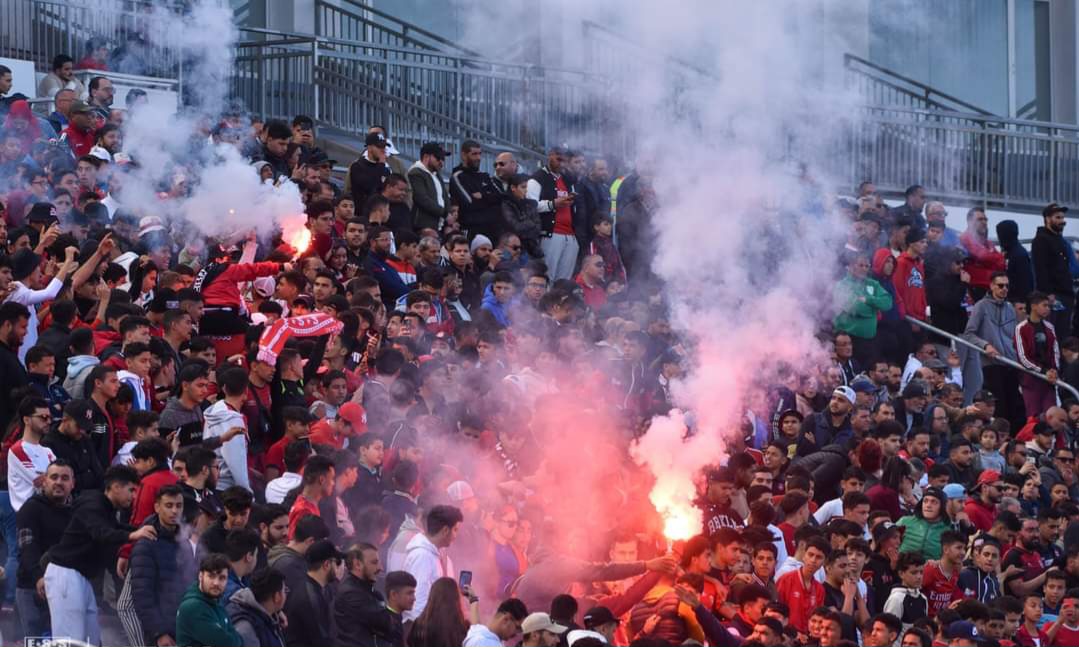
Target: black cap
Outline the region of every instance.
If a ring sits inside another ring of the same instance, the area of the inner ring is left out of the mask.
[[[315,307],[315,303],[313,297],[305,294],[301,294],[294,298],[292,304],[294,308],[298,304],[303,306],[312,311]]]
[[[926,397],[927,395],[925,388],[920,381],[911,381],[903,391],[902,396],[903,398]]]
[[[323,539],[314,542],[307,550],[305,554],[305,560],[308,566],[320,564],[330,559],[344,560],[345,556],[329,539]]]
[[[149,311],[153,313],[162,314],[170,310],[179,309],[179,300],[176,291],[170,288],[159,288],[154,291],[154,296],[149,305]]]
[[[604,606],[596,606],[587,611],[583,617],[584,626],[588,629],[592,629],[610,623],[616,623],[619,621],[608,608]]]
[[[1052,202],[1044,208],[1042,214],[1043,218],[1047,218],[1053,214],[1058,212],[1065,213],[1069,212],[1069,208],[1061,205],[1055,202]]]
[[[303,162],[308,166],[318,166],[331,163],[325,152],[319,149],[316,149],[310,153]]]
[[[43,223],[54,222],[58,220],[55,206],[49,202],[38,202],[33,205],[27,214],[26,218],[28,222],[38,222]]]
[[[985,390],[984,389],[976,392],[973,397],[973,402],[995,402],[997,398],[991,391]]]
[[[926,238],[926,232],[919,227],[913,226],[908,231],[906,238],[906,243],[908,246]]]
[[[422,145],[420,152],[420,156],[427,155],[433,155],[440,160],[445,158],[448,154],[442,147],[440,144],[433,142],[427,142]]]
[[[30,276],[41,263],[41,256],[37,254],[30,249],[25,248],[19,250],[11,257],[12,271],[12,278],[15,280],[21,280]]]
[[[706,479],[710,482],[735,483],[734,475],[732,471],[725,467],[719,467],[709,471]]]
[[[68,417],[75,421],[78,427],[85,432],[90,432],[93,427],[93,407],[89,400],[72,400],[63,408],[63,416]]]
[[[384,134],[377,132],[367,133],[365,140],[365,146],[378,146],[383,147],[387,146],[387,141]]]

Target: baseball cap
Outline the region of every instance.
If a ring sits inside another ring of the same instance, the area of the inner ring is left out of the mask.
[[[995,395],[990,391],[983,389],[976,392],[973,397],[973,402],[995,402],[997,399]]]
[[[382,133],[376,132],[368,133],[365,138],[365,145],[370,146],[375,146],[386,147],[387,143],[386,137]]]
[[[420,151],[420,156],[431,154],[435,156],[440,160],[445,158],[448,154],[439,143],[433,142],[427,142],[422,145]]]
[[[71,418],[83,432],[89,432],[93,427],[93,407],[88,400],[81,399],[79,400],[73,400],[66,405],[63,410],[63,416]]]
[[[949,640],[962,639],[966,639],[981,643],[985,641],[979,634],[977,628],[974,623],[966,620],[957,620],[948,625],[945,631],[945,637]]]
[[[596,606],[587,611],[583,617],[584,626],[589,629],[613,622],[618,622],[618,620],[608,608],[604,606]]]
[[[869,378],[856,378],[851,382],[850,387],[857,393],[869,393],[874,394],[878,392],[878,388]]]
[[[999,471],[990,469],[982,472],[976,481],[975,488],[982,486],[982,485],[995,483],[1001,480],[1001,475]]]
[[[70,109],[70,113],[81,113],[92,112],[93,108],[89,104],[84,101],[80,100],[76,100],[72,102]]]
[[[343,560],[346,556],[328,539],[322,539],[313,543],[307,550],[305,554],[305,561],[309,566],[322,563],[330,559]]]
[[[576,629],[569,632],[566,636],[568,646],[573,647],[577,641],[587,638],[593,638],[606,643],[605,637],[598,632],[587,630]]]
[[[856,401],[856,395],[855,390],[848,386],[840,386],[835,388],[832,395],[834,396],[838,395],[843,397],[848,400],[849,403],[853,405]]]
[[[875,544],[879,545],[893,535],[902,535],[903,528],[889,521],[885,521],[875,526],[872,532],[872,537]]]
[[[26,219],[30,222],[49,222],[57,220],[56,208],[52,203],[46,202],[38,202],[33,205],[27,214]]]
[[[944,370],[948,370],[948,365],[940,359],[934,358],[928,358],[923,364],[923,366],[930,369],[935,371]]]
[[[264,298],[268,298],[272,296],[276,289],[276,282],[273,276],[264,276],[255,279],[252,283],[254,291]]]
[[[1052,202],[1044,208],[1042,212],[1043,218],[1046,218],[1057,212],[1066,213],[1069,211],[1069,208],[1061,205],[1055,202]],[[71,109],[74,111],[74,108]]]
[[[947,496],[948,500],[957,500],[961,501],[966,499],[967,496],[964,488],[961,484],[955,483],[949,483],[942,488],[944,495]]]
[[[926,397],[927,393],[920,381],[911,381],[903,391],[902,396],[903,398]]]
[[[451,483],[447,488],[447,494],[453,502],[457,503],[475,497],[474,489],[466,482],[461,480]]]
[[[365,433],[367,429],[366,414],[362,406],[355,402],[349,402],[342,404],[338,411],[338,418],[342,419],[350,424],[354,435],[359,435]]]
[[[553,622],[548,613],[539,612],[535,612],[526,617],[521,626],[521,630],[522,634],[528,634],[533,632],[546,630],[552,633],[559,634],[564,633],[568,628]]]

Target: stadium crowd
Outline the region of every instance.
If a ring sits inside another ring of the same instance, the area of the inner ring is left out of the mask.
[[[870,181],[830,204],[850,229],[836,251],[841,267],[819,336],[833,356],[828,365],[752,392],[740,427],[693,432],[728,435],[731,457],[700,475],[701,532],[670,546],[648,498],[652,478],[629,455],[630,442],[672,407],[671,386],[695,360],[691,344],[670,328],[660,284],[651,273],[656,200],[648,167],[615,175],[610,161],[557,147],[531,175],[508,153],[463,141],[454,168],[442,143],[427,143],[410,166],[399,155],[385,126],[370,126],[362,153],[339,178],[307,115],[283,122],[230,111],[191,140],[191,147],[236,146],[264,183],[295,183],[305,200],[309,245],[245,235],[211,240],[125,202],[124,188],[139,160],[124,148],[124,119],[144,101],[136,92],[116,109],[108,77],[75,82],[72,57],[58,56],[40,90],[56,107],[46,118],[10,92],[12,71],[0,65],[0,451],[0,527],[5,548],[3,605],[14,608],[22,635],[100,642],[109,616],[130,645],[296,646],[709,645],[713,646],[1079,645],[1079,404],[1056,384],[1079,384],[1079,318],[1074,317],[1079,258],[1062,236],[1067,208],[1050,203],[1028,254],[1011,220],[998,225],[993,242],[984,210],[969,209],[962,232],[948,227],[948,211],[913,185],[898,208],[887,207]],[[183,200],[194,170],[177,166],[159,200]],[[984,356],[907,320],[926,322],[985,351]],[[583,470],[603,486],[573,492]],[[480,169],[493,154],[493,175]]]

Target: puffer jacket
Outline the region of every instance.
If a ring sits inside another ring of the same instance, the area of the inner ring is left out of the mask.
[[[63,385],[64,390],[74,399],[80,399],[85,398],[84,383],[87,376],[94,366],[98,365],[100,361],[96,355],[77,355],[69,358],[67,368],[67,375],[64,380]]]
[[[681,603],[670,585],[660,584],[647,594],[643,600],[631,609],[629,620],[629,630],[631,637],[640,637],[644,626],[651,616],[658,615],[660,619],[651,633],[646,637],[657,640],[661,640],[671,645],[680,645],[688,639],[704,642],[704,634],[693,612],[688,606]]]
[[[235,629],[243,639],[242,646],[247,647],[284,647],[283,633],[279,624],[258,602],[250,588],[243,588],[233,594],[226,608]]]
[[[849,466],[850,462],[846,448],[841,445],[832,444],[825,446],[819,450],[803,457],[797,457],[791,465],[804,465],[813,475],[815,498],[819,504],[839,496],[839,486],[844,470]]]
[[[930,522],[921,517],[913,515],[908,515],[899,519],[897,524],[905,529],[900,548],[900,552],[919,552],[928,560],[940,559],[942,553],[941,538],[944,532],[951,529],[949,524],[941,518],[934,522]]]
[[[136,542],[131,552],[129,565],[133,604],[141,622],[146,641],[153,645],[162,634],[176,637],[176,615],[188,584],[197,578],[197,566],[192,553],[186,545],[186,539],[178,536],[178,531],[170,531],[161,525],[156,515],[150,515],[144,525],[153,526],[157,532],[157,540],[141,540]]]

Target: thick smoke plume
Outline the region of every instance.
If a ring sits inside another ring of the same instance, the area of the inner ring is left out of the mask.
[[[145,29],[147,42],[166,44],[178,51],[183,63],[182,79],[185,107],[176,114],[144,104],[131,111],[124,125],[124,150],[139,164],[123,181],[121,204],[141,217],[153,215],[169,219],[180,217],[193,235],[231,237],[255,230],[267,241],[271,232],[285,221],[304,223],[304,207],[295,184],[284,181],[280,187],[262,183],[257,173],[232,144],[211,141],[211,129],[221,123],[222,116],[230,112],[229,77],[234,68],[234,45],[239,37],[229,5],[221,0],[198,0],[182,16],[164,7],[154,7],[139,24]],[[239,122],[231,124],[245,139],[251,136],[247,123]],[[158,198],[158,193],[171,191],[182,199],[165,202]]]

